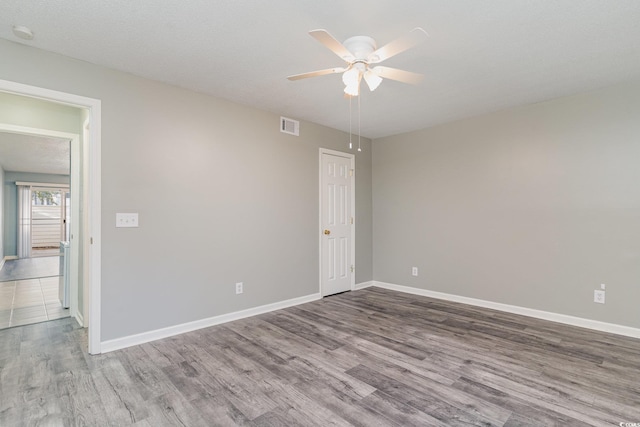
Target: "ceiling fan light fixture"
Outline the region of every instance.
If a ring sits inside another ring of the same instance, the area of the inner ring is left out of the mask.
[[[360,75],[360,71],[356,68],[354,67],[344,72],[342,78],[343,82],[346,86],[350,86],[357,85],[359,82],[361,77]]]
[[[362,72],[360,67],[354,66],[342,74],[343,82],[346,86],[344,90],[345,93],[350,96],[359,96],[359,90],[360,82],[362,78]]]
[[[371,70],[367,70],[364,75],[364,78],[370,90],[373,91],[379,86],[383,79],[374,72]]]
[[[344,90],[344,93],[350,96],[358,96],[359,94],[359,84],[357,83],[355,84],[347,85]]]
[[[368,36],[356,36],[348,38],[342,43],[325,30],[321,29],[310,31],[310,35],[342,59],[347,62],[346,67],[326,69],[289,76],[288,80],[295,80],[337,73],[342,73],[342,79],[345,86],[344,92],[350,96],[358,96],[360,83],[363,77],[371,91],[375,90],[380,84],[384,78],[417,85],[423,76],[420,74],[383,66],[377,66],[369,68],[372,64],[377,64],[405,51],[422,42],[429,35],[421,28],[417,27],[405,35],[388,43],[379,49],[374,39]]]

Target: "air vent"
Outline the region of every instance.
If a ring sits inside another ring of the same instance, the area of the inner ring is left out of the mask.
[[[299,121],[284,117],[281,117],[280,120],[281,120],[280,129],[281,132],[297,136],[299,136]]]

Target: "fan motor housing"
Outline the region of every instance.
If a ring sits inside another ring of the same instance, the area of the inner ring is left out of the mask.
[[[365,60],[378,48],[374,39],[368,36],[354,36],[347,39],[343,42],[344,47],[355,56],[356,59],[361,60]]]

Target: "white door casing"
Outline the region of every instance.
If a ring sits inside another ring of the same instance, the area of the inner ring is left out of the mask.
[[[354,277],[354,155],[325,149],[320,149],[320,156],[320,294],[325,296],[353,289]]]

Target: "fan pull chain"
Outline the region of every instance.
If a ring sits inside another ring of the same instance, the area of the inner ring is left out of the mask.
[[[361,137],[361,113],[360,100],[361,96],[358,96],[358,150],[356,151],[360,152],[362,151],[361,146],[361,141],[360,143]]]
[[[352,139],[352,104],[351,100],[352,98],[350,95],[349,100],[349,120],[350,118],[349,127],[349,149],[351,149],[353,148]]]

